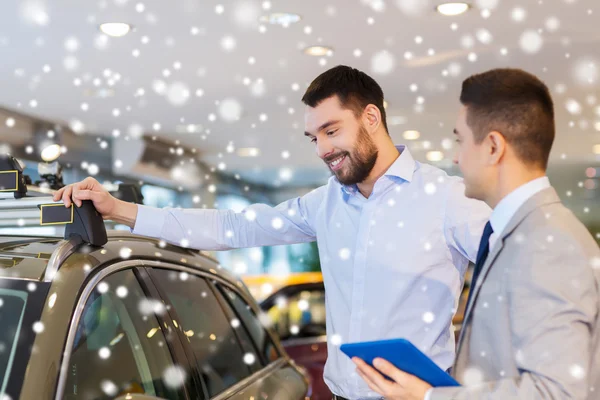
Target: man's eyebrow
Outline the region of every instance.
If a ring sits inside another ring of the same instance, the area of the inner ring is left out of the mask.
[[[338,123],[342,121],[338,120],[330,120],[332,121],[328,121],[321,125],[317,130],[317,132],[321,131],[329,127],[330,126]],[[305,136],[313,137],[315,136],[306,131],[304,132]]]

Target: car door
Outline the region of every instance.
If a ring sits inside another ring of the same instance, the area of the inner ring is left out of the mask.
[[[181,343],[170,332],[171,328],[160,315],[162,310],[160,299],[151,296],[140,280],[139,261],[129,260],[106,267],[91,277],[80,296],[71,321],[56,395],[57,399],[77,400],[82,399],[113,399],[123,394],[134,393],[174,400],[186,400],[199,397],[192,396],[196,390],[190,377],[189,364],[183,355]]]
[[[327,341],[325,319],[325,295],[323,283],[307,283],[287,286],[277,291],[262,302],[261,307],[273,322],[272,328],[279,336],[286,351],[290,357],[307,370],[311,382],[310,395],[313,400],[330,400],[332,395],[325,383],[323,377],[324,368],[327,357]]]
[[[275,352],[275,361],[266,363],[263,354],[257,350],[243,319],[235,315],[213,282],[219,280],[220,285],[234,287],[227,282],[204,274],[200,271],[180,266],[161,263],[160,267],[154,266],[147,268],[161,295],[170,308],[169,312],[179,329],[187,339],[186,345],[193,355],[197,370],[204,384],[207,396],[212,399],[234,399],[263,398],[266,394],[270,400],[303,400],[305,389],[299,396],[289,389],[290,385],[283,384],[284,381],[303,380],[300,374],[293,368],[286,368],[287,360]]]

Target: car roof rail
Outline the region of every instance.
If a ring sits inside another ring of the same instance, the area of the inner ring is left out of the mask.
[[[56,251],[62,249],[62,260],[50,257],[53,263],[64,260],[64,253],[66,248],[70,248],[69,253],[79,244],[84,243],[96,246],[104,246],[108,240],[103,218],[97,211],[90,200],[84,200],[79,208],[73,204],[69,208],[65,208],[62,201],[54,202],[52,195],[54,191],[41,188],[30,190],[25,183],[22,167],[16,159],[9,155],[0,155],[0,220],[12,219],[12,220],[35,215],[39,216],[40,225],[50,225],[65,224],[64,238],[67,244],[61,244]]]

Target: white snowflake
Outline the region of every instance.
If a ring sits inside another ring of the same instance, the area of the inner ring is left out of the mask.
[[[586,371],[582,366],[575,364],[574,364],[569,367],[569,371],[572,377],[576,379],[576,380],[580,380],[584,379],[586,375]]]
[[[271,224],[274,229],[278,230],[282,228],[283,226],[283,221],[281,218],[277,217],[276,217],[272,220]]]
[[[37,332],[38,334],[43,332],[45,327],[44,328],[44,324],[40,321],[38,321],[34,323],[32,328],[36,334]]]
[[[107,359],[110,357],[111,353],[110,349],[107,347],[103,347],[99,349],[98,353],[99,357],[103,359]]]
[[[236,49],[237,44],[236,39],[232,36],[226,36],[221,39],[220,45],[221,44],[222,49],[227,52],[231,52]]]
[[[112,381],[108,380],[103,380],[100,385],[102,390],[106,395],[111,396],[115,396],[118,392],[118,388]]]
[[[341,250],[340,248],[339,255],[340,259],[344,260],[348,260],[350,258],[351,254],[351,250],[348,248],[342,248]]]
[[[335,346],[340,346],[342,343],[342,339],[341,335],[337,334],[333,334],[332,336],[331,334],[330,340],[331,344]]]
[[[374,54],[371,60],[371,70],[374,74],[381,75],[386,75],[390,73],[394,70],[395,66],[395,58],[393,54],[386,50],[382,50]]]
[[[122,247],[119,252],[120,257],[126,259],[130,257],[132,253],[132,249],[126,247]]]
[[[470,367],[465,369],[463,373],[462,382],[465,386],[475,386],[481,384],[483,381],[483,372],[479,369],[475,367]]]
[[[162,377],[162,379],[166,386],[172,389],[177,389],[183,386],[187,378],[186,370],[183,367],[175,365],[171,365],[164,370]]]
[[[254,364],[254,363],[256,359],[255,355],[251,353],[247,353],[243,356],[243,360],[245,364],[250,365]]]
[[[425,323],[430,324],[435,320],[435,315],[431,312],[425,312],[422,317],[422,318]]]
[[[539,52],[543,45],[544,41],[542,37],[537,31],[533,30],[527,30],[520,36],[519,43],[521,50],[526,53],[530,54],[534,54]]]
[[[106,282],[100,282],[97,286],[97,288],[98,292],[102,294],[106,293],[109,289],[109,284]]]

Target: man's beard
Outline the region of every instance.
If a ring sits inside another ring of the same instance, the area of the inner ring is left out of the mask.
[[[341,184],[349,186],[354,185],[363,181],[369,176],[377,160],[378,151],[373,141],[364,127],[361,126],[359,132],[356,144],[351,154],[347,152],[338,153],[328,158],[326,162],[333,160],[342,156],[347,156],[344,161],[345,165],[338,171],[330,170],[336,177]]]

